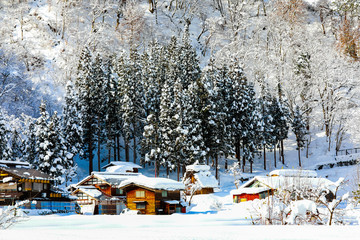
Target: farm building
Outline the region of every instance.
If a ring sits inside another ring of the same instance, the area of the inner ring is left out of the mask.
[[[137,173],[133,173],[122,171],[125,169],[120,168],[116,168],[117,166],[107,168],[107,170],[111,169],[113,171],[103,172],[93,172],[92,174],[81,181],[76,185],[71,187],[73,188],[72,195],[77,197],[77,202],[81,209],[81,213],[92,214],[119,214],[125,207],[124,203],[126,198],[125,192],[117,187],[121,182],[130,178],[136,177],[142,174]]]
[[[132,210],[136,210],[141,212],[143,214],[155,215],[156,214],[168,214],[186,212],[186,208],[182,205],[180,195],[180,191],[184,190],[185,188],[184,184],[170,179],[164,178],[152,178],[143,176],[139,176],[139,177],[126,180],[122,182],[119,186],[119,188],[126,192],[126,197],[127,207]]]
[[[186,189],[185,193],[189,195],[196,194],[206,194],[213,193],[215,188],[218,188],[218,182],[215,177],[210,171],[210,167],[207,165],[200,165],[194,164],[196,165],[192,165],[186,166],[186,171],[184,175],[183,181],[184,185],[185,183]]]
[[[31,201],[22,208],[31,209],[46,209],[60,211],[74,211],[75,203],[64,193],[54,188],[54,180],[49,175],[33,169],[21,168],[0,168],[0,205],[12,205],[18,201],[29,200]]]
[[[323,178],[317,178],[317,174],[315,171],[307,170],[287,170],[283,169],[281,170],[277,170],[270,172],[269,176],[257,176],[250,180],[244,184],[238,189],[231,191],[231,193],[233,196],[233,202],[236,203],[257,199],[263,199],[270,195],[274,194],[274,192],[282,189],[293,188],[298,188],[300,189],[304,187],[317,188],[325,187],[331,190],[334,183],[327,179]],[[331,198],[332,193],[329,193],[328,198]]]

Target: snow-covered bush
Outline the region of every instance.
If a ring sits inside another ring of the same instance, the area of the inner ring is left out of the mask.
[[[285,223],[288,224],[304,225],[305,224],[322,224],[321,218],[319,216],[319,212],[318,210],[315,202],[310,200],[298,200],[300,201],[295,201],[291,202],[287,209],[285,209],[286,215]]]
[[[6,208],[2,209],[0,209],[0,229],[4,229],[8,228],[17,222],[21,219],[22,219],[26,216],[24,213],[19,207],[30,202],[27,200],[15,204],[14,206],[10,206]]]

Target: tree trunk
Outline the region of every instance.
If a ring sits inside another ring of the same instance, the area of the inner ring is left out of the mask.
[[[111,146],[108,146],[108,163],[112,162],[111,161]]]
[[[251,160],[250,165],[250,173],[254,172],[253,171],[253,162]]]
[[[180,162],[178,159],[177,166],[177,181],[180,181]]]
[[[264,144],[263,148],[264,160],[264,170],[266,170],[266,149]]]
[[[301,160],[300,151],[301,151],[299,147],[298,149],[298,153],[299,163],[299,167],[301,167]]]
[[[276,161],[276,144],[274,144],[274,168],[277,168]]]
[[[116,141],[117,137],[118,136],[114,136],[114,144],[113,148],[114,156],[114,161],[117,161],[117,139]]]
[[[129,162],[129,147],[128,140],[125,136],[124,140],[125,148],[125,161],[128,162]]]
[[[101,145],[100,136],[98,136],[98,144],[97,149],[98,147],[97,151],[98,165],[98,170],[100,173],[101,169]]]
[[[136,149],[137,151],[137,147],[136,138],[134,135],[133,142],[133,159],[134,163],[136,163],[137,153]]]
[[[120,137],[118,134],[117,139],[117,157],[118,161],[121,161],[120,154]]]
[[[218,177],[218,156],[216,153],[215,158],[215,175],[216,179],[220,179]]]
[[[284,165],[285,164],[284,155],[284,144],[282,139],[281,144],[281,152],[282,164]]]
[[[240,151],[240,140],[237,138],[236,137],[235,144],[235,156],[238,161],[240,167],[241,160]]]
[[[93,152],[93,148],[91,139],[88,143],[89,151],[89,174],[90,176],[93,171],[93,154],[92,150]]]
[[[246,161],[245,156],[243,156],[242,161],[242,171],[245,172],[245,167]],[[244,151],[244,145],[243,147],[243,153]]]

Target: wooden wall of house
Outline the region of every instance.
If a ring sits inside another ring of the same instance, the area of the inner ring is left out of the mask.
[[[101,185],[95,184],[95,187],[100,191],[106,195],[111,196],[112,194],[112,190],[111,186],[107,185]]]
[[[163,190],[156,190],[155,193],[155,203],[156,211],[159,211],[157,210],[162,209],[162,212],[164,213],[166,212],[165,207],[165,203],[164,205],[163,201],[172,200],[176,200],[180,201],[180,192],[179,190],[175,191],[167,191],[167,197],[162,197],[162,194]],[[158,212],[161,214],[163,214],[162,213]]]
[[[203,194],[207,194],[214,193],[214,189],[212,188],[203,188],[200,190],[195,192],[195,195]]]
[[[155,193],[151,191],[147,190],[143,188],[138,187],[131,190],[127,193],[127,207],[132,210],[138,210],[142,212],[144,214],[154,215],[156,214],[155,197]],[[146,209],[137,209],[136,206],[136,201],[145,201],[147,202],[146,207]],[[136,191],[145,191],[145,197],[143,198],[137,198],[136,195]]]

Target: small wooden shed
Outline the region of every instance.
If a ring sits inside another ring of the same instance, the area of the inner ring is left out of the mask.
[[[186,171],[183,179],[183,183],[184,183],[186,187],[186,191],[184,192],[188,195],[195,194],[206,194],[213,193],[215,189],[219,187],[218,182],[215,177],[210,171],[210,166],[207,165],[203,165],[196,164],[192,165],[186,166]],[[194,184],[197,184],[197,189],[193,194],[192,192],[192,188]]]

